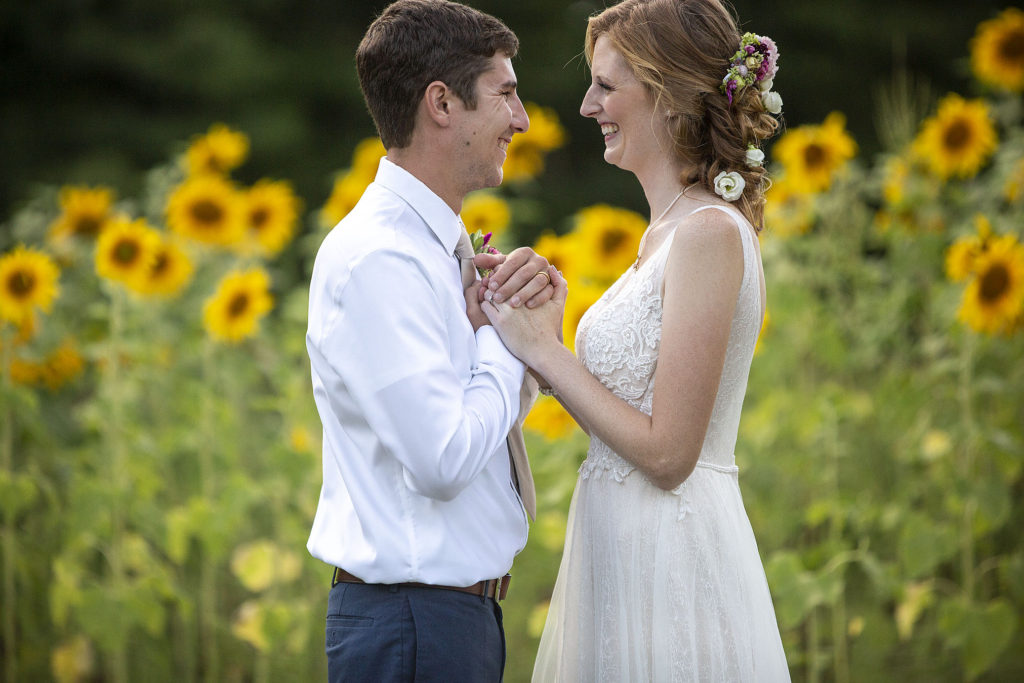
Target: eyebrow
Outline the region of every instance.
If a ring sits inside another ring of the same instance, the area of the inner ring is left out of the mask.
[[[499,85],[499,89],[508,89],[515,90],[517,87],[517,81],[513,80],[509,80]]]

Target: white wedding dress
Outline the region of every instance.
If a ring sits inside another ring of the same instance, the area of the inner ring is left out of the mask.
[[[759,258],[752,229],[735,209],[709,205],[696,210],[722,209],[735,219],[743,244],[744,270],[716,401],[697,467],[677,489],[664,492],[593,436],[571,503],[564,551],[533,673],[533,681],[575,681],[591,683],[663,681],[788,682],[789,674],[766,579],[738,485],[734,449],[751,360],[762,319]],[[651,413],[662,320],[661,286],[671,237],[637,270],[630,268],[585,315],[579,325],[576,344],[579,359],[611,391],[645,413]]]

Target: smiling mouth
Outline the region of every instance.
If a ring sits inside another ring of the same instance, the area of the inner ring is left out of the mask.
[[[510,143],[510,140],[505,138],[499,138],[499,147],[502,151],[507,152],[508,147]]]
[[[613,135],[619,131],[619,125],[612,123],[602,123],[600,127],[602,133],[606,140]]]

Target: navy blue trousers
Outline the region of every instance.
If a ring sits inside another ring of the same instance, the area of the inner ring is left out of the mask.
[[[494,683],[502,680],[506,654],[501,608],[494,600],[452,590],[392,585],[338,583],[330,590],[326,623],[326,647],[329,683],[350,682],[439,682]]]

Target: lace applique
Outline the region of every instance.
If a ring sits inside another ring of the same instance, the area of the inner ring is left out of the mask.
[[[674,232],[649,260],[637,270],[628,269],[583,316],[577,330],[577,353],[584,366],[616,395],[648,415],[652,412],[655,372],[661,340],[662,312],[661,289],[667,257]],[[708,205],[700,209],[721,209],[733,216],[742,234],[744,272],[730,333],[724,366],[715,403],[698,464],[734,468],[734,449],[751,360],[761,321],[759,270],[751,231],[729,208]],[[621,483],[635,468],[598,439],[592,438],[587,458],[579,470],[582,478],[606,475]],[[684,483],[672,493],[682,496]]]

